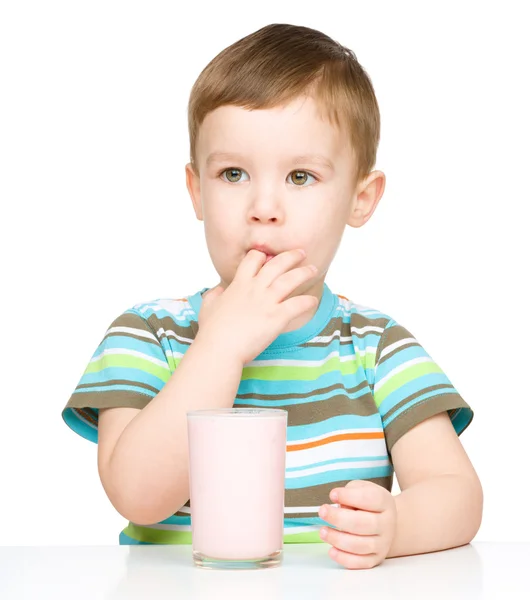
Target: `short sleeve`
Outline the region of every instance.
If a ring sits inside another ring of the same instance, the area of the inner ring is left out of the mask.
[[[97,432],[99,409],[103,408],[120,407],[144,408],[149,402],[162,388],[170,377],[172,370],[160,342],[146,320],[133,309],[124,312],[112,322],[89,362],[79,382],[62,412],[65,423],[74,431],[83,437],[96,443],[98,439]]]
[[[391,319],[386,326],[378,344],[375,360],[373,392],[376,405],[381,416],[389,453],[399,438],[416,425],[437,414],[447,411],[457,434],[460,435],[472,421],[473,411],[460,395],[447,376],[410,332]]]

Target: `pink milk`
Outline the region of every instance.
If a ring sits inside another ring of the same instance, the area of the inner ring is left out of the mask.
[[[283,410],[230,408],[188,412],[190,493],[193,551],[195,563],[200,566],[227,568],[259,568],[278,565],[282,559],[287,412]]]

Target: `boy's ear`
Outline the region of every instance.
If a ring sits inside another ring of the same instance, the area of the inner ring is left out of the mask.
[[[372,171],[364,180],[357,185],[355,196],[352,200],[351,211],[347,223],[352,227],[361,227],[368,221],[374,212],[384,192],[386,181],[386,175],[381,171]]]
[[[200,176],[194,169],[191,163],[185,165],[186,179],[186,185],[191,198],[197,219],[201,221],[203,220],[201,196],[200,191]]]

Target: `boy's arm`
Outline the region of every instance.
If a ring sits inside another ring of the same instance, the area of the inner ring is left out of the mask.
[[[98,438],[98,469],[103,486],[111,502],[118,512],[127,519],[137,524],[152,524],[160,521],[175,513],[189,498],[187,410],[232,407],[241,378],[243,365],[220,346],[202,338],[200,332],[181,360],[179,365],[161,391],[141,410],[129,408],[115,408],[102,411],[100,416]]]
[[[446,412],[428,419],[411,429],[398,440],[392,449],[392,456],[395,472],[402,492],[395,497],[397,512],[397,526],[388,557],[402,556],[446,549],[469,543],[477,533],[482,519],[483,493],[479,479],[462,445]]]

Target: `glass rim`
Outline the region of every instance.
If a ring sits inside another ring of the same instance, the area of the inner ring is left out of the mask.
[[[287,417],[288,412],[284,409],[254,408],[241,408],[234,407],[230,408],[199,409],[186,412],[187,417],[207,417],[211,416],[228,417],[233,417],[235,416],[260,418]]]

